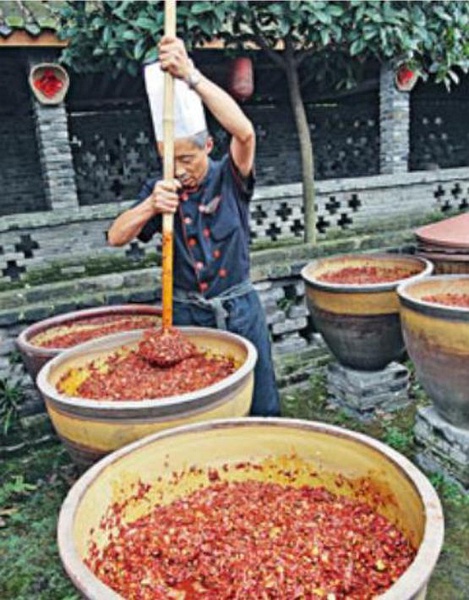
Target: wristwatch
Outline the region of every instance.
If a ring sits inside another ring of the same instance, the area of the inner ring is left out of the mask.
[[[193,68],[190,72],[185,79],[186,82],[190,89],[195,89],[198,84],[200,83],[202,76],[199,70],[195,68]]]

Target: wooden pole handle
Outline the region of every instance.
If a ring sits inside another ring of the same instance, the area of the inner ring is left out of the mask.
[[[173,235],[174,217],[173,213],[164,213],[162,224],[162,298],[162,327],[166,329],[172,327],[173,313],[173,252],[174,246]],[[174,179],[174,80],[172,75],[166,72],[164,76],[163,134],[164,149],[163,164],[163,179]],[[165,35],[174,37],[176,33],[176,0],[165,0]]]

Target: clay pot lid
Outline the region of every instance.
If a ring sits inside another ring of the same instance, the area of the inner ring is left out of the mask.
[[[469,247],[449,246],[445,245],[432,244],[418,240],[417,249],[420,251],[431,253],[435,253],[451,255],[469,255]]]
[[[416,255],[427,259],[431,261],[434,260],[439,260],[447,262],[469,262],[469,253],[463,254],[455,254],[445,253],[429,252],[422,250],[418,250]]]
[[[452,248],[469,249],[469,213],[465,213],[460,215],[446,219],[437,223],[418,228],[415,233],[419,240],[429,243],[434,246],[447,246]]]

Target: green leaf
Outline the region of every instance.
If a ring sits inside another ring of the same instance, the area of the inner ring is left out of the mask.
[[[126,40],[130,40],[132,41],[137,40],[139,36],[138,36],[137,32],[136,32],[132,30],[127,30],[123,33],[122,38],[122,39]]]
[[[155,62],[158,58],[158,50],[156,46],[155,46],[151,48],[145,53],[144,59],[144,63],[150,63]]]
[[[139,17],[136,21],[135,23],[136,27],[146,30],[150,31],[154,31],[157,27],[157,23],[152,19],[145,17]]]
[[[460,82],[459,76],[453,71],[451,70],[449,70],[447,74],[456,85],[458,85]]]
[[[351,56],[354,56],[360,53],[364,48],[364,42],[363,40],[359,38],[352,43],[350,47],[350,52]]]
[[[195,15],[203,14],[203,13],[212,11],[212,7],[210,2],[195,2],[193,6],[192,7],[192,13]]]
[[[329,31],[325,30],[326,29],[321,29],[319,33],[320,34],[321,42],[324,45],[322,46],[326,46],[329,44],[330,40],[330,36]]]
[[[341,5],[333,4],[331,1],[327,9],[330,15],[337,17],[342,15],[345,9],[346,8]]]
[[[107,46],[109,43],[111,39],[112,35],[112,31],[110,27],[106,25],[103,31],[103,35],[102,40],[104,45]]]
[[[146,43],[146,39],[142,38],[136,43],[136,44],[134,48],[133,55],[136,61],[140,61],[144,55],[145,51]]]

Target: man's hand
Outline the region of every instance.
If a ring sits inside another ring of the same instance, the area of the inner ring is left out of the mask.
[[[194,68],[192,60],[188,56],[184,43],[181,39],[168,36],[164,36],[161,40],[159,46],[159,60],[163,71],[167,71],[173,76],[185,81]]]
[[[182,187],[180,182],[175,179],[170,180],[159,180],[155,185],[152,194],[148,197],[147,201],[151,204],[152,208],[155,213],[175,213],[179,204],[179,198],[177,192]]]

